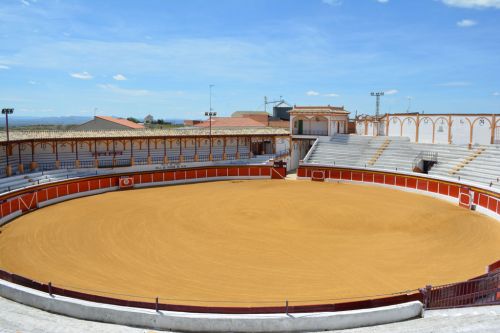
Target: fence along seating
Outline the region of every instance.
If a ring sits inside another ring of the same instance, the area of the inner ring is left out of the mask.
[[[74,178],[88,176],[95,174],[95,170],[84,170],[80,169],[76,170],[60,169],[59,170],[55,170],[39,172],[32,173],[5,178],[0,178],[0,193],[7,192],[17,189],[19,189],[30,186],[40,184],[61,180],[70,178]]]
[[[149,154],[152,158],[154,164],[163,164],[164,153],[166,153],[168,160],[174,162],[179,162],[180,146],[173,146],[166,149],[150,147]],[[38,167],[36,171],[46,171],[56,169],[56,156],[52,153],[37,153],[35,159],[38,163]],[[61,169],[69,169],[76,168],[76,153],[59,151],[58,156]],[[78,159],[82,168],[93,168],[95,165],[95,158],[94,153],[87,150],[79,150],[78,155]],[[117,166],[129,166],[132,155],[130,149],[116,151],[115,161],[118,161]],[[134,148],[133,155],[136,164],[147,164],[148,151],[147,147]],[[97,150],[97,158],[102,166],[113,166],[113,151],[101,151]],[[208,157],[210,153],[210,146],[203,145],[196,148],[197,155],[201,161],[208,161]],[[182,154],[186,162],[194,162],[195,149],[192,145],[188,147],[182,147]],[[239,145],[238,150],[240,154],[240,159],[246,159],[250,158],[250,153],[248,145]],[[222,159],[224,148],[221,146],[212,146],[212,152],[214,159]],[[232,160],[236,159],[236,151],[237,147],[229,144],[226,148],[226,156]],[[21,161],[24,166],[25,173],[30,171],[31,156],[23,154]],[[18,174],[18,167],[19,161],[17,156],[12,155],[10,162],[13,174]],[[4,177],[6,162],[5,156],[0,156],[0,177]]]

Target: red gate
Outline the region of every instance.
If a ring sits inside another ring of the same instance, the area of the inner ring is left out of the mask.
[[[271,170],[271,178],[274,179],[283,179],[286,177],[287,167],[287,163],[283,161],[276,161],[275,163],[274,161],[273,167]]]
[[[459,204],[460,206],[465,208],[470,209],[473,201],[472,194],[473,196],[473,192],[471,192],[469,187],[463,186],[460,188],[459,197]]]

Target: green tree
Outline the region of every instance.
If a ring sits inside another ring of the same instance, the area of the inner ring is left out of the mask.
[[[140,120],[136,118],[132,117],[128,117],[127,120],[128,120],[135,123],[140,123]]]

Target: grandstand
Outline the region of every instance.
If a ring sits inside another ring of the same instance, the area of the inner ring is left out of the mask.
[[[407,137],[389,137],[381,136],[377,137],[350,135],[337,135],[327,140],[319,138],[304,159],[303,164],[315,164],[331,166],[357,167],[409,172],[413,171],[419,159],[425,159],[425,155],[431,153],[436,157],[436,163],[429,169],[428,174],[456,180],[461,179],[494,187],[500,188],[500,147],[496,145],[486,145],[469,147],[468,145],[436,144],[412,143]]]
[[[288,131],[276,128],[266,128],[244,129],[214,129],[211,133],[205,129],[186,129],[115,131],[75,131],[29,132],[15,131],[11,133],[11,138],[8,143],[4,134],[0,134],[0,139],[3,143],[0,158],[0,176],[17,175],[28,173],[60,169],[103,168],[128,167],[138,165],[164,165],[174,163],[188,163],[237,160],[246,160],[260,156],[287,155],[289,150]]]

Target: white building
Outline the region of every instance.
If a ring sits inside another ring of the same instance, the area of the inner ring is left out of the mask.
[[[341,133],[347,133],[349,112],[344,109],[344,107],[329,106],[294,106],[290,113],[290,131],[292,135],[326,136],[330,136]]]

